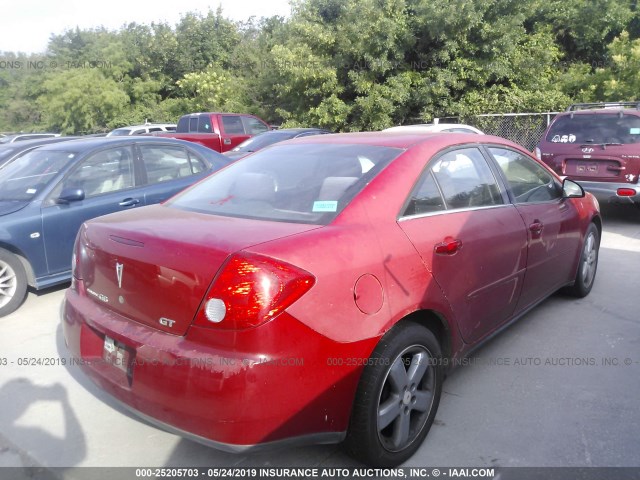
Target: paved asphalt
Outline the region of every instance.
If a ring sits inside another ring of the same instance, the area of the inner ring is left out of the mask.
[[[640,211],[629,208],[606,209],[599,268],[593,292],[582,301],[556,294],[476,352],[468,365],[456,370],[447,380],[434,427],[416,455],[405,466],[502,467],[519,466],[640,467],[640,314]],[[157,429],[125,413],[97,388],[75,367],[58,366],[60,359],[69,359],[61,334],[59,311],[65,288],[30,295],[20,310],[0,320],[0,363],[6,357],[8,365],[0,366],[0,467],[147,466],[197,466],[346,467],[359,466],[336,446],[307,447],[253,455],[224,454]],[[53,365],[20,365],[22,358],[50,359]]]

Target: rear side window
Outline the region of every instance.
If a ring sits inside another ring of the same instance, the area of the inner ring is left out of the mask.
[[[222,115],[222,122],[225,133],[230,135],[237,134],[244,135],[245,132],[241,117],[236,115]]]
[[[613,114],[578,114],[561,116],[553,123],[546,136],[546,141],[553,143],[583,145],[588,144],[631,144],[640,142],[640,117],[628,114],[621,115]]]
[[[494,206],[503,204],[504,202],[495,178],[482,153],[476,148],[466,148],[447,152],[434,161],[423,174],[411,195],[404,213],[405,216],[422,214],[445,210]]]

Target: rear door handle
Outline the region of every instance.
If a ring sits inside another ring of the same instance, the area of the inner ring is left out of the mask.
[[[543,223],[538,220],[535,220],[534,222],[529,225],[529,230],[533,233],[531,234],[537,235],[541,234],[542,231],[544,227]]]
[[[127,198],[125,199],[119,203],[119,205],[125,207],[134,206],[140,203],[140,200],[136,198]]]
[[[452,255],[456,253],[462,246],[462,241],[458,239],[455,239],[451,237],[447,237],[443,242],[436,244],[434,249],[436,254],[447,255]]]

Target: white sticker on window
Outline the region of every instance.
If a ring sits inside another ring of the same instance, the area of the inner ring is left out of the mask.
[[[630,128],[629,134],[630,133],[632,135],[636,135],[640,134],[640,128]]]
[[[552,142],[556,143],[560,142],[561,138],[560,135],[556,135],[552,138]]]
[[[26,190],[26,194],[30,194],[28,195],[34,194],[38,191],[37,190],[32,188],[30,188]]]
[[[570,143],[574,143],[576,140],[576,136],[572,134],[570,134],[568,138],[568,140]]]
[[[315,201],[313,205],[313,212],[336,212],[338,203],[337,201]]]

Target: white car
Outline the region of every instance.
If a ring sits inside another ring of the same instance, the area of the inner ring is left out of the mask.
[[[21,133],[18,134],[3,135],[0,139],[0,144],[7,144],[27,140],[32,140],[37,139],[59,137],[61,134],[51,133]]]
[[[148,133],[159,132],[175,132],[176,128],[176,124],[158,124],[146,123],[148,124],[140,125],[123,127],[115,129],[108,133],[107,136],[119,136],[140,135]]]
[[[443,132],[466,133],[482,134],[485,133],[472,126],[463,124],[439,123],[437,124],[421,124],[398,126],[385,129],[383,131],[414,133],[426,133]]]

